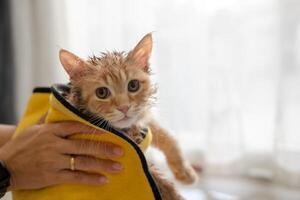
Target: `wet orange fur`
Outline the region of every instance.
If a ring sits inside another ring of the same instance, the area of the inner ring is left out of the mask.
[[[150,70],[148,61],[152,50],[152,38],[151,34],[147,34],[132,51],[127,54],[120,52],[105,53],[98,57],[94,56],[85,61],[65,50],[61,50],[60,55],[60,59],[65,69],[69,73],[71,84],[71,91],[67,99],[78,108],[86,110],[95,116],[102,117],[109,121],[112,126],[125,130],[132,139],[138,143],[140,139],[136,133],[139,127],[151,126],[153,134],[153,141],[152,145],[161,150],[165,155],[168,163],[176,178],[184,183],[193,183],[197,177],[193,169],[184,159],[180,149],[175,139],[169,134],[167,130],[161,127],[156,121],[151,118],[150,109],[153,103],[153,96],[156,90],[151,83],[150,78]],[[157,171],[151,168],[151,172],[159,187],[164,200],[181,200],[183,199],[173,185],[161,176]],[[127,105],[132,109],[127,112],[129,117],[128,122],[120,123],[117,121],[121,115],[118,111],[119,106]],[[107,99],[98,99],[95,92],[98,87],[107,87],[111,92],[111,96]],[[140,89],[136,92],[132,93],[127,90],[129,80],[139,80],[140,84]]]

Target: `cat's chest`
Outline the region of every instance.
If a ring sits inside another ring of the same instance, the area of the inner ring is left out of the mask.
[[[141,144],[141,143],[144,139],[147,132],[147,129],[140,127],[136,126],[132,126],[132,127],[125,129],[122,130],[125,134],[131,138],[135,143],[140,144]]]

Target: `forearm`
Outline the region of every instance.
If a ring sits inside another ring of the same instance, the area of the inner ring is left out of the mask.
[[[6,125],[0,124],[0,147],[2,147],[12,136],[16,128],[16,126],[14,125]]]

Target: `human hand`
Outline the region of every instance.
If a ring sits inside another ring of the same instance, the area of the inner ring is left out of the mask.
[[[86,173],[89,172],[104,171],[112,173],[120,172],[122,169],[122,165],[116,161],[112,161],[111,158],[116,158],[123,155],[123,150],[118,146],[111,143],[86,140],[75,140],[67,139],[68,136],[78,133],[102,134],[101,132],[88,126],[75,122],[58,123],[34,125],[26,129],[16,138],[7,142],[0,150],[0,160],[4,161],[11,175],[11,185],[9,190],[26,189],[34,189],[46,187],[52,185],[63,183],[77,183],[99,185],[105,184],[108,180],[105,176],[98,173]],[[70,170],[70,164],[71,154],[75,159],[75,171]],[[104,157],[108,159],[97,159],[94,157]]]

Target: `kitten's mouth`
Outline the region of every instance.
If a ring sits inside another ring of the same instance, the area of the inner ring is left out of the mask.
[[[130,127],[132,124],[132,122],[133,118],[131,117],[129,117],[125,115],[124,117],[112,123],[112,125],[118,128],[122,128],[121,129]]]
[[[117,121],[120,122],[125,121],[129,119],[130,119],[126,114],[124,117]]]

